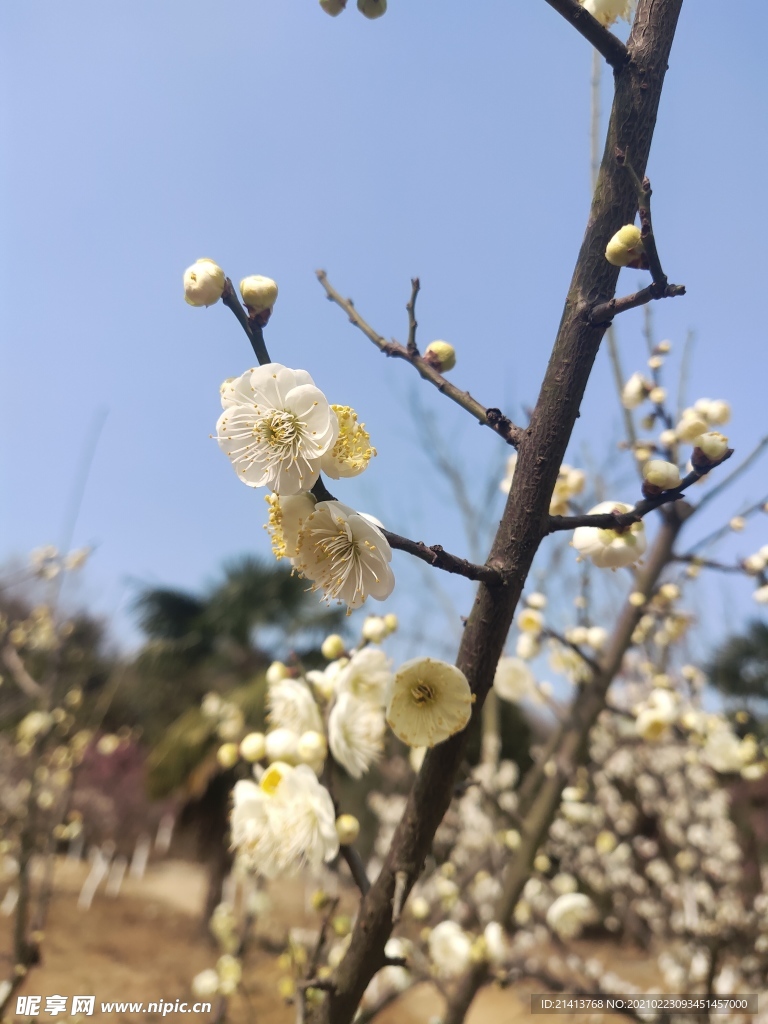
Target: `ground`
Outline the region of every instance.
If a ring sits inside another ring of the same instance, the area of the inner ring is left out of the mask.
[[[152,864],[142,880],[127,878],[118,897],[108,896],[100,889],[89,910],[78,909],[77,900],[88,866],[63,859],[57,862],[55,887],[43,947],[43,963],[32,971],[20,994],[33,995],[94,995],[99,1002],[190,999],[189,981],[197,972],[214,965],[217,955],[200,927],[199,914],[204,894],[204,874],[198,866],[183,861],[167,860]],[[234,1024],[295,1024],[295,1009],[281,1001],[277,994],[277,979],[283,974],[273,954],[254,948],[247,957],[245,972],[247,994],[232,998],[226,1019]],[[505,990],[490,988],[481,993],[467,1019],[468,1024],[511,1024],[530,1015],[529,989]],[[425,1024],[440,1011],[440,1000],[430,985],[421,985],[379,1015],[375,1024]],[[305,891],[300,883],[272,892],[273,906],[264,927],[271,935],[285,934],[287,923],[300,922],[304,914]],[[610,959],[612,968],[625,977],[650,986],[654,975],[653,965],[635,951],[595,945],[580,952]],[[98,1008],[91,1019],[108,1021],[211,1020],[211,1015],[198,1015],[115,1012],[100,1015]],[[8,919],[0,917],[0,955],[5,966],[10,946]],[[557,1024],[588,1019],[558,1015]],[[41,1011],[39,1022],[62,1019]],[[11,1012],[8,1021],[28,1020]]]

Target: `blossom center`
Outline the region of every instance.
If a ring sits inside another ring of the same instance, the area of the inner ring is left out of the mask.
[[[420,707],[433,702],[435,699],[435,692],[433,687],[429,684],[419,680],[411,689],[411,695],[415,704]]]
[[[254,427],[254,433],[265,443],[275,450],[280,459],[296,460],[301,442],[304,425],[295,414],[284,410],[279,410],[272,413]]]

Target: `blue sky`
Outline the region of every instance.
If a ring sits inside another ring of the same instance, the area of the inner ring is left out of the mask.
[[[353,7],[332,20],[311,0],[112,4],[26,0],[0,10],[3,213],[0,294],[3,507],[0,562],[24,557],[31,548],[60,540],[82,451],[96,418],[107,413],[73,540],[97,550],[73,597],[113,617],[125,643],[135,639],[128,607],[135,581],[196,588],[214,577],[222,559],[248,550],[268,555],[263,497],[240,484],[210,435],[218,415],[218,384],[252,364],[248,343],[227,309],[193,310],[182,301],[181,274],[199,256],[213,257],[235,279],[257,272],[276,278],[281,293],[266,337],[274,360],[308,369],[331,400],[354,405],[381,453],[364,476],[337,488],[339,498],[379,516],[390,528],[462,553],[467,545],[444,482],[432,472],[411,410],[417,403],[432,412],[447,451],[476,495],[505,454],[496,438],[421,382],[407,366],[385,360],[323,296],[313,271],[320,266],[382,334],[404,340],[410,276],[421,277],[418,317],[421,342],[444,337],[457,347],[459,364],[451,377],[486,404],[502,406],[518,418],[535,401],[588,213],[590,47],[543,1],[480,4],[391,0],[387,17],[369,23]],[[768,20],[763,4],[736,18],[714,0],[688,0],[680,20],[650,162],[656,233],[665,269],[689,294],[654,308],[656,336],[674,342],[671,387],[686,331],[697,333],[688,394],[732,400],[731,443],[744,455],[768,429],[764,403],[768,364],[762,302],[768,265],[762,197],[768,144],[763,46]],[[569,461],[612,462],[621,419],[607,361],[601,353],[574,436]],[[410,633],[439,632],[425,643],[448,650],[456,639],[419,567],[394,554],[398,588],[386,608],[400,611]],[[719,578],[705,590],[697,608],[717,632],[756,612],[747,583]],[[692,540],[768,490],[765,462],[691,530]],[[630,313],[618,325],[625,372],[645,367],[641,313]],[[723,558],[746,555],[768,541],[765,517],[721,546]],[[441,579],[460,613],[469,610],[471,585]],[[642,275],[625,270],[619,290],[632,291]]]

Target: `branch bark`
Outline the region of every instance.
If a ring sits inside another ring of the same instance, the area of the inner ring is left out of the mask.
[[[619,227],[633,219],[638,201],[631,180],[613,158],[617,147],[631,152],[636,172],[645,173],[665,72],[682,0],[640,0],[628,47],[630,58],[616,73],[616,89],[605,150],[586,231],[567,297],[562,319],[529,428],[520,439],[517,468],[503,516],[487,563],[507,573],[508,583],[503,589],[481,583],[465,628],[457,660],[477,698],[475,713],[479,713],[490,686],[512,619],[535,554],[548,529],[550,499],[605,328],[590,322],[589,311],[596,302],[608,301],[614,294],[619,271],[603,258],[606,244]],[[362,902],[348,951],[335,974],[336,987],[312,1013],[312,1024],[349,1024],[371,978],[384,964],[384,947],[392,931],[392,903],[397,872],[406,872],[409,890],[421,870],[436,830],[449,805],[465,748],[466,734],[459,734],[429,751],[415,781],[380,874]],[[582,714],[589,715],[594,709],[587,706]]]
[[[620,70],[629,59],[629,52],[622,42],[582,7],[578,0],[548,0],[546,1],[584,36],[616,71]]]

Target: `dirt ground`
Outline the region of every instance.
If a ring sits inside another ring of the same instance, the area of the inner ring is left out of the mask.
[[[189,982],[196,973],[215,964],[217,954],[200,927],[199,914],[204,894],[204,875],[199,866],[169,859],[150,866],[142,880],[127,878],[117,898],[98,892],[89,910],[78,909],[77,898],[87,871],[86,866],[63,859],[57,863],[55,889],[43,946],[43,962],[30,973],[20,995],[95,995],[97,1008],[91,1019],[128,1022],[184,1019],[211,1020],[211,1015],[116,1012],[101,1014],[97,1006],[103,1001],[140,1001],[190,999]],[[244,976],[246,993],[231,998],[226,1019],[234,1024],[294,1024],[295,1010],[281,1001],[277,993],[277,979],[283,974],[274,955],[255,948],[246,957]],[[511,1024],[530,1015],[529,989],[487,989],[481,993],[467,1019],[468,1024]],[[377,1024],[425,1024],[441,1010],[440,998],[430,985],[420,985],[376,1017]],[[271,894],[273,903],[266,926],[274,935],[285,934],[286,923],[302,923],[305,895],[303,885],[284,886]],[[629,950],[600,947],[580,951],[610,959],[612,969],[632,980],[650,985],[656,973],[651,963]],[[6,965],[10,945],[10,919],[0,917],[0,956]],[[557,1015],[558,1024],[588,1018]],[[62,1020],[43,1011],[38,1021]],[[12,1014],[7,1020],[20,1021],[30,1019]]]

